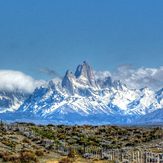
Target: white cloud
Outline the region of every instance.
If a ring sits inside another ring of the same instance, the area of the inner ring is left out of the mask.
[[[125,83],[128,87],[135,88],[139,88],[148,87],[152,89],[157,90],[163,87],[163,67],[155,68],[142,68],[134,69],[134,68],[130,66],[125,66],[125,65],[118,68],[117,71],[112,74],[113,79],[118,79]]]
[[[114,79],[112,80],[119,80],[123,82],[125,84],[130,88],[139,89],[144,87],[148,87],[155,90],[160,90],[158,89],[163,88],[163,67],[153,68],[144,68],[144,67],[136,69],[134,68],[130,65],[123,65],[119,67],[118,67],[116,71],[110,73],[110,72],[106,71],[98,73],[99,72],[94,73],[97,74],[95,75],[102,78],[108,75],[109,77],[110,76]],[[111,74],[109,76],[109,73]]]
[[[104,79],[109,76],[111,76],[111,73],[108,71],[94,71],[95,77],[97,79],[103,80]]]
[[[10,91],[19,90],[29,93],[31,93],[36,87],[41,85],[44,82],[42,81],[34,80],[33,78],[19,71],[7,70],[0,70],[0,90],[6,90]]]
[[[158,90],[163,87],[163,66],[158,68],[140,68],[136,69],[134,68],[130,65],[125,65],[118,67],[116,71],[112,72],[106,71],[96,71],[95,74],[96,78],[100,79],[104,79],[106,77],[110,76],[115,80],[120,80],[130,88],[134,88],[139,89],[144,87],[148,87],[155,90]],[[29,93],[33,92],[35,88],[45,83],[45,81],[40,80],[36,80],[31,77],[19,71],[7,70],[0,70],[0,90],[9,90],[7,91],[21,90]]]

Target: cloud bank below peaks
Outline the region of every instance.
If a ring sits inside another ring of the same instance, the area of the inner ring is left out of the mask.
[[[142,67],[137,69],[133,67],[130,65],[123,65],[119,67],[118,67],[116,71],[112,72],[106,71],[100,72],[96,72],[95,74],[97,78],[104,78],[110,74],[113,80],[119,80],[126,84],[128,88],[138,89],[146,87],[150,87],[149,88],[154,90],[158,90],[162,88],[163,88],[163,66],[162,66],[158,68],[146,68]]]
[[[105,71],[95,71],[95,75],[96,79],[100,79],[102,80],[107,77],[111,76],[113,80],[119,80],[123,83],[127,85],[128,88],[138,89],[146,87],[150,88],[156,91],[162,88],[163,88],[163,66],[156,68],[144,68],[144,67],[136,69],[129,65],[125,65],[118,67],[115,72]],[[9,70],[0,70],[0,91],[4,90],[11,91],[16,91],[16,90],[25,92],[26,93],[32,93],[36,87],[40,87],[42,85],[46,83],[46,81],[33,79],[32,77],[23,73],[19,71]],[[55,81],[56,80],[60,82],[61,78],[57,77],[59,75],[53,75],[55,76],[53,80]]]
[[[36,87],[38,87],[44,83],[44,81],[38,80],[33,79],[32,77],[25,74],[19,71],[9,70],[0,70],[0,90],[12,91],[16,91],[17,90],[22,91],[26,93],[32,93]]]

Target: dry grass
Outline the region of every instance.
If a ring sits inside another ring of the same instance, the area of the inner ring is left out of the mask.
[[[36,156],[34,152],[32,151],[22,151],[20,154],[20,158],[21,162],[26,163],[32,162],[30,161],[37,162],[38,161]]]
[[[61,158],[60,160],[56,159],[53,160],[53,159],[45,161],[45,163],[114,163],[114,161],[102,160],[93,160],[89,159],[91,160],[82,158],[79,157],[74,160],[69,159],[66,157]]]

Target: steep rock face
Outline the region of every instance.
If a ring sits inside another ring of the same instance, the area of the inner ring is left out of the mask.
[[[78,80],[78,82],[79,82],[84,85],[88,85],[93,87],[97,87],[94,74],[93,70],[88,63],[84,61],[83,64],[79,65],[76,70],[75,75]]]
[[[67,89],[70,94],[74,94],[73,81],[76,80],[74,75],[73,74],[73,73],[68,70],[65,75],[62,81],[62,87],[66,89]]]
[[[74,74],[68,70],[65,75],[62,81],[62,86],[69,94],[73,95],[77,94],[81,95],[86,96],[90,94],[90,89],[94,89],[94,90],[98,88],[98,86],[97,86],[93,70],[86,62],[83,62],[83,64],[79,65],[76,70]]]

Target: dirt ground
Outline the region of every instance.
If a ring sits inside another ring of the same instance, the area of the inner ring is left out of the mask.
[[[114,163],[110,161],[98,160],[92,160],[80,158],[78,158],[74,160],[73,163]],[[45,162],[43,163],[58,163],[60,162],[58,161],[62,159],[52,159],[50,160],[45,160]]]

